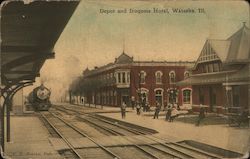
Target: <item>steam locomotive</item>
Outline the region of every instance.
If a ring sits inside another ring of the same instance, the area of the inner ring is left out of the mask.
[[[33,107],[35,111],[48,111],[51,106],[50,98],[51,92],[51,91],[42,84],[38,87],[34,88],[32,92],[30,92],[27,98],[27,103]]]

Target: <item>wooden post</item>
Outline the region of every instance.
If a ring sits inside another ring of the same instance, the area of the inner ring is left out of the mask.
[[[12,104],[12,102],[10,98],[5,99],[9,101],[6,102],[6,117],[7,115],[6,121],[7,133],[6,137],[7,135],[7,142],[10,142],[10,108]]]
[[[249,115],[248,115],[249,120],[248,123],[250,128],[250,83],[248,84],[248,111],[249,111]],[[249,147],[249,151],[250,151],[250,147]],[[249,81],[250,82],[250,81]]]
[[[5,135],[5,131],[4,128],[5,130],[4,124],[5,112],[4,114],[5,110],[5,106],[3,105],[2,104],[1,111],[1,142],[2,150],[5,151],[5,141],[4,143]]]
[[[4,106],[0,104],[0,116],[1,114],[0,121],[0,127],[1,131],[0,129],[1,134],[0,135],[1,135],[0,140],[1,138],[0,144],[1,142],[0,149],[2,146],[2,150],[4,153]],[[2,64],[2,60],[1,57],[2,57],[0,54],[0,88],[2,85],[2,80],[1,82],[2,76],[2,66],[1,68]],[[0,101],[2,96],[3,97],[2,87],[0,90]],[[1,153],[0,156],[1,158]],[[1,49],[0,51],[1,53]]]

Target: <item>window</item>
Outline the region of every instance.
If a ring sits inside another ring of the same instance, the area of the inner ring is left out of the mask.
[[[130,83],[130,72],[127,72],[127,83]]]
[[[126,79],[125,72],[122,72],[122,83],[126,83]]]
[[[121,83],[121,73],[118,73],[118,83]]]
[[[155,74],[156,78],[156,82],[157,84],[161,84],[162,82],[162,72],[161,71],[157,71]]]
[[[185,71],[184,74],[184,79],[188,78],[190,75],[191,74],[187,71]]]
[[[177,103],[178,101],[178,94],[179,90],[176,88],[169,88],[167,91],[168,95],[168,99],[169,103]]]
[[[191,90],[187,89],[186,89],[184,90],[183,91],[183,103],[186,104],[190,104],[190,103],[191,99],[190,101],[191,97]]]
[[[214,72],[218,72],[219,70],[219,64],[218,63],[214,63],[213,68]]]
[[[139,79],[140,77],[140,83],[144,84],[145,82],[146,72],[142,71],[141,71],[139,75],[140,75]]]
[[[173,83],[171,84],[175,83],[175,78],[176,76],[174,71],[171,71],[169,74],[170,81],[169,79],[170,83]]]
[[[154,93],[158,96],[161,96],[162,95],[162,91],[160,90],[156,90],[156,93]]]
[[[120,70],[116,72],[115,73],[115,78],[112,78],[115,80],[116,78],[116,84],[123,85],[128,85],[130,82],[130,72],[126,70],[122,71],[124,70]],[[110,76],[111,78],[111,73]]]
[[[213,64],[208,64],[208,69],[209,71],[207,72],[213,72]]]
[[[202,66],[201,64],[202,72],[202,73],[206,73],[206,68],[204,64]]]

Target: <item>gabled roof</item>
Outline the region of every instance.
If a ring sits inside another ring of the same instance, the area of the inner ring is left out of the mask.
[[[250,30],[244,23],[241,29],[240,29],[227,39],[231,41],[231,44],[229,52],[227,57],[226,62],[232,62],[239,61],[237,62],[245,61],[249,61],[250,57]]]
[[[194,70],[199,63],[200,63],[212,61],[217,60],[219,60],[223,62],[225,61],[229,50],[230,44],[231,42],[228,40],[223,40],[211,39],[207,39],[198,58],[194,67]]]
[[[133,57],[128,56],[127,54],[123,52],[119,57],[115,59],[115,63],[121,64],[124,63],[129,63],[133,62]]]
[[[219,60],[223,63],[227,63],[240,62],[240,63],[245,62],[249,62],[250,60],[250,30],[245,24],[236,32],[228,38],[225,40],[211,39],[207,39],[204,45],[193,69],[195,69],[198,64],[203,62],[207,62],[215,60]],[[209,54],[215,58],[211,59],[204,60],[203,56],[204,57]]]

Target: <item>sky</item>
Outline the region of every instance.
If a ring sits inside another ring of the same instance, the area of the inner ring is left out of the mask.
[[[82,71],[87,67],[91,69],[95,66],[101,66],[114,61],[124,50],[129,56],[133,56],[135,60],[143,60],[190,61],[196,61],[207,38],[212,39],[225,39],[242,27],[244,21],[249,27],[249,5],[244,1],[167,1],[159,0],[149,1],[145,0],[137,1],[130,0],[125,2],[112,0],[99,1],[95,0],[82,0],[61,35],[55,46],[56,55],[55,59],[47,60],[41,70],[41,77],[36,80],[35,86],[40,85],[41,81],[52,90],[52,100],[60,99],[74,78],[81,75]],[[153,8],[162,9],[167,9],[169,13],[128,13],[129,9],[138,10],[153,10]],[[173,9],[192,9],[196,13],[174,13]],[[100,13],[100,9],[107,10],[115,10],[115,13],[105,14],[107,13]],[[127,13],[117,13],[117,10],[127,9]],[[198,8],[204,9],[205,12],[199,13]]]

